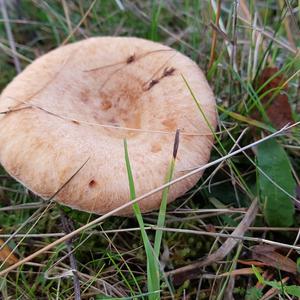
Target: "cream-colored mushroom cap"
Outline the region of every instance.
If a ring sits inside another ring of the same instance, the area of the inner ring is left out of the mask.
[[[33,192],[46,200],[59,191],[55,197],[56,201],[77,209],[102,214],[109,212],[130,200],[129,186],[124,154],[124,139],[127,139],[129,155],[137,197],[163,184],[172,155],[175,131],[180,129],[180,140],[174,177],[182,176],[190,169],[206,163],[209,159],[213,140],[211,130],[216,124],[216,117],[214,96],[202,72],[194,62],[182,54],[166,46],[139,38],[115,37],[97,37],[60,47],[35,60],[2,91],[0,102],[0,161],[9,174]],[[197,183],[202,174],[197,174],[174,185],[170,190],[169,202],[182,195]],[[161,200],[161,192],[139,202],[140,209],[144,212],[159,208]],[[121,215],[133,213],[131,207],[122,211]]]

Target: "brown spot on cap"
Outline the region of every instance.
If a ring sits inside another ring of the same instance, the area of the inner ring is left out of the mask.
[[[129,56],[126,62],[128,64],[132,63],[135,59],[135,55],[134,54],[130,56]]]
[[[107,100],[103,100],[105,101],[102,101],[101,106],[101,110],[104,110],[105,111],[111,108],[112,106],[112,105],[111,101]]]
[[[93,179],[89,182],[89,187],[91,187],[92,188],[96,186],[97,182]]]
[[[80,94],[80,100],[83,102],[88,102],[89,98],[90,95],[89,90],[85,89],[81,91]]]
[[[156,153],[160,151],[161,151],[161,145],[157,143],[155,143],[151,145],[151,151],[152,153]]]
[[[115,118],[113,116],[112,118],[108,120],[108,123],[112,124],[117,125],[117,122]]]
[[[175,130],[176,128],[176,121],[172,118],[168,119],[167,119],[163,121],[162,120],[162,125],[163,125],[169,130]]]

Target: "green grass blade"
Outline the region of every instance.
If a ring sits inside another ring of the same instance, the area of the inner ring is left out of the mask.
[[[157,32],[159,25],[159,18],[161,10],[161,1],[159,0],[156,1],[153,1],[152,8],[151,28],[150,37],[151,40],[156,41],[158,40],[158,36]]]
[[[157,225],[158,228],[162,228],[164,226],[165,222],[166,210],[168,195],[170,187],[168,187],[163,190],[162,199],[160,207]],[[167,171],[166,182],[170,182],[172,179],[174,171],[175,165],[175,161],[176,159],[179,142],[179,130],[176,131],[176,132],[173,150],[173,155]],[[155,235],[154,250],[156,256],[159,257],[161,245],[162,238],[162,234],[163,234],[162,230],[157,230]]]
[[[234,119],[238,121],[243,122],[250,125],[255,127],[258,128],[266,130],[272,133],[276,131],[270,126],[264,123],[257,120],[243,115],[235,112],[230,111],[220,106],[218,106],[218,109],[222,112]]]
[[[160,293],[157,292],[160,290],[160,272],[158,259],[154,256],[154,250],[149,240],[148,236],[146,232],[144,223],[141,211],[137,203],[136,202],[133,206],[134,213],[140,226],[142,238],[144,245],[145,250],[147,259],[147,280],[149,296],[149,300],[156,300],[160,299]],[[125,159],[130,191],[130,196],[131,200],[135,199],[136,197],[134,181],[131,168],[128,151],[127,142],[125,139],[124,141]]]
[[[123,273],[121,269],[120,269],[118,265],[115,261],[112,255],[108,252],[107,251],[107,255],[110,260],[116,269],[118,274],[122,277],[123,281],[125,284],[129,289],[132,296],[133,297],[134,297],[134,294],[135,294],[133,289],[128,281],[126,277]],[[136,298],[134,298],[132,298],[134,299]]]
[[[257,181],[260,189],[260,200],[264,216],[267,222],[270,226],[285,227],[291,226],[294,222],[295,207],[291,198],[295,196],[296,183],[293,177],[289,158],[283,147],[274,140],[270,140],[257,146],[257,159],[259,168]]]
[[[212,125],[206,116],[205,113],[200,104],[188,82],[183,75],[181,75],[197,107],[206,123],[215,139],[217,143],[220,147],[222,151],[219,151],[224,154],[222,155],[227,155],[227,151],[216,133]],[[249,194],[251,194],[251,192],[248,186],[244,180],[243,179],[239,171],[235,165],[229,159],[229,164],[228,162],[229,167],[233,170],[240,181]]]

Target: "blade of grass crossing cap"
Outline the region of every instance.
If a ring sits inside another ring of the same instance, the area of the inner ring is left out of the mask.
[[[153,248],[149,240],[148,236],[146,232],[144,223],[139,205],[136,202],[133,206],[134,213],[137,220],[139,224],[146,254],[147,260],[147,282],[149,295],[149,300],[155,300],[160,299],[160,295],[158,294],[160,289],[160,271],[158,259],[155,257],[155,253]],[[125,159],[128,178],[130,191],[130,197],[133,201],[136,197],[134,182],[132,171],[129,158],[127,143],[126,139],[124,139],[124,143]]]
[[[175,136],[173,150],[173,155],[168,167],[166,178],[166,183],[171,181],[172,180],[174,171],[176,158],[179,145],[179,130],[177,129]],[[168,186],[163,190],[161,203],[157,222],[157,227],[161,228],[164,227],[165,222],[166,210],[168,195],[170,187]],[[154,248],[155,254],[158,258],[159,257],[161,245],[162,235],[163,234],[162,230],[157,230],[155,236]]]

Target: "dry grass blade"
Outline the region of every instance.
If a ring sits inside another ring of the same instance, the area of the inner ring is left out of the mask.
[[[261,34],[272,40],[283,48],[286,49],[294,54],[300,53],[299,52],[296,47],[293,47],[295,46],[289,44],[289,43],[274,37],[274,36],[273,32],[268,31],[264,28],[255,25],[251,25],[251,16],[247,3],[248,2],[244,0],[240,0],[240,10],[238,16],[239,19],[243,22],[247,24],[251,29],[255,31],[255,35],[257,40],[259,38],[259,34]],[[265,52],[267,46],[266,46],[264,42],[263,41],[262,46]],[[270,64],[271,63],[271,59],[268,59]]]
[[[46,113],[56,117],[64,120],[78,123],[91,126],[96,126],[118,130],[130,131],[148,134],[154,134],[152,133],[159,134],[170,135],[174,135],[175,131],[167,131],[147,129],[137,128],[128,127],[120,126],[90,122],[78,119],[72,116],[69,116],[63,113],[58,113],[42,107],[33,103],[29,102],[20,101],[14,98],[10,97],[12,99],[19,102],[21,104],[27,104],[27,106],[21,107],[15,109],[11,109],[4,111],[0,111],[0,114],[7,114],[17,112],[26,109],[38,109]],[[181,132],[181,135],[190,136],[209,136],[212,134],[209,132],[205,133],[191,132]],[[217,131],[215,134],[219,134]]]
[[[232,43],[227,40],[229,39],[225,39],[224,41],[227,49],[228,54],[232,63],[233,60],[232,54],[233,55]],[[219,27],[222,32],[227,36],[227,31],[225,27],[224,23],[220,15],[219,22]],[[212,7],[216,14],[217,14],[217,5],[215,0],[211,0]],[[233,66],[235,71],[237,71],[237,68],[235,60]]]
[[[62,43],[62,45],[68,44],[67,43],[73,36],[80,27],[81,25],[85,20],[86,19],[93,8],[96,2],[96,0],[94,0],[91,4],[90,6],[84,15],[81,19],[79,23],[76,26],[65,39]]]
[[[243,269],[238,269],[228,272],[227,272],[220,274],[204,274],[200,275],[204,278],[211,279],[221,279],[225,277],[233,276],[250,275],[254,273],[252,269],[253,268],[241,268]]]
[[[279,0],[279,4],[282,10],[282,7],[283,9],[285,4],[290,13],[283,21],[287,36],[287,38],[291,46],[296,49],[296,44],[294,38],[293,31],[291,27],[291,21],[294,21],[293,16],[291,5],[288,0]],[[296,27],[298,30],[297,21],[296,23]]]
[[[23,223],[14,233],[10,234],[6,241],[5,241],[3,245],[0,245],[0,252],[6,244],[15,237],[15,235],[19,232],[26,226],[31,222],[36,219],[38,219],[42,216],[45,211],[47,211],[50,206],[49,203],[44,210],[43,212],[43,207],[40,207],[24,222]]]
[[[216,30],[213,30],[212,33],[212,41],[211,45],[210,58],[208,66],[208,69],[210,69],[213,64],[215,56],[215,51],[217,38],[217,34]],[[219,23],[221,8],[221,0],[218,0],[217,5],[217,9],[216,20],[215,24],[217,28],[219,27]]]
[[[253,259],[259,260],[260,261],[267,265],[271,266],[277,269],[285,271],[291,273],[296,274],[297,270],[297,266],[295,262],[291,259],[277,252],[275,247],[267,245],[257,245],[251,248]]]
[[[7,12],[6,5],[6,0],[0,0],[1,11],[3,16],[6,32],[11,50],[16,71],[19,73],[21,72],[21,65],[18,56],[15,54],[17,53],[14,39],[11,28]]]
[[[237,244],[238,240],[232,238],[228,238],[225,242],[219,249],[202,261],[197,262],[177,269],[168,273],[168,275],[172,276],[174,280],[175,284],[179,284],[189,278],[190,279],[198,276],[199,270],[200,268],[211,264],[212,263],[220,260],[227,256]],[[258,202],[256,198],[252,203],[247,212],[240,223],[232,233],[233,236],[243,236],[247,230],[254,220],[258,211]]]
[[[47,205],[47,203],[41,201],[39,202],[26,203],[24,204],[14,205],[2,207],[0,208],[0,212],[9,211],[14,211],[28,209],[33,209],[43,207]]]
[[[72,270],[74,289],[74,299],[77,300],[81,300],[80,283],[77,272],[78,272],[77,264],[75,256],[73,252],[73,246],[72,239],[68,239],[70,240],[66,241],[68,253],[69,255],[70,265]],[[65,232],[67,234],[73,231],[74,229],[72,222],[71,222],[62,210],[61,211],[61,215],[62,225]]]
[[[162,31],[173,39],[189,49],[195,52],[200,56],[203,56],[203,52],[202,54],[199,50],[192,46],[184,40],[179,36],[160,24],[158,24],[158,26],[160,29]],[[147,20],[145,21],[150,22],[150,20],[149,16],[136,5],[127,0],[125,0],[124,4],[123,2],[125,8],[131,11],[138,17],[142,20]]]

